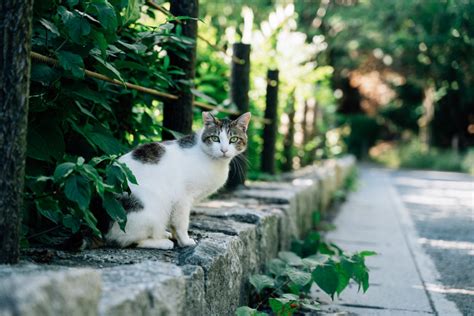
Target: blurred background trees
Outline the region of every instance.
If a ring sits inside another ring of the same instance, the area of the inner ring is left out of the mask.
[[[24,241],[41,240],[53,232],[64,230],[66,235],[87,226],[96,231],[97,220],[90,211],[89,204],[99,197],[110,217],[123,223],[124,211],[111,197],[128,189],[127,182],[135,180],[127,168],[116,161],[117,157],[140,143],[162,139],[163,100],[152,95],[86,77],[84,68],[117,80],[167,92],[191,89],[197,100],[227,111],[237,110],[229,95],[229,82],[233,43],[251,44],[250,85],[250,109],[255,119],[264,117],[266,87],[274,83],[267,79],[268,70],[279,69],[278,100],[278,127],[275,163],[276,173],[299,168],[324,158],[330,158],[350,152],[363,159],[372,159],[394,167],[432,168],[459,171],[472,170],[474,153],[468,149],[473,146],[474,122],[474,25],[474,3],[469,0],[410,0],[388,1],[364,0],[263,0],[200,1],[195,81],[182,79],[183,71],[171,63],[169,55],[182,56],[196,41],[183,35],[180,23],[165,13],[170,3],[162,0],[153,2],[166,10],[161,12],[147,1],[131,0],[57,0],[49,2],[36,1],[34,11],[32,51],[58,60],[57,67],[36,61],[32,63],[26,174]],[[262,132],[265,121],[256,119],[250,124],[248,157],[250,179],[264,179],[275,177],[261,172]],[[201,127],[199,108],[193,107],[194,129]]]

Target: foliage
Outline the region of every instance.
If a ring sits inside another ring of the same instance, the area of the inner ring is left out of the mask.
[[[342,293],[352,279],[365,293],[369,286],[369,278],[368,269],[365,264],[365,258],[376,254],[371,251],[363,251],[352,254],[346,253],[333,243],[327,242],[317,231],[313,231],[303,240],[294,240],[292,244],[292,251],[283,251],[278,254],[278,258],[274,258],[267,263],[266,274],[259,274],[253,275],[248,279],[255,292],[255,298],[251,305],[253,308],[247,306],[239,307],[236,312],[237,315],[260,315],[264,312],[271,311],[275,315],[291,315],[297,311],[311,311],[318,310],[319,303],[309,294],[311,289],[315,284],[332,298]]]
[[[389,167],[394,168],[429,169],[434,170],[449,171],[466,172],[474,174],[472,169],[473,163],[472,154],[472,150],[464,154],[456,152],[452,150],[446,150],[434,148],[429,149],[424,146],[416,139],[406,142],[402,142],[393,145],[379,146],[380,150],[373,150],[370,157],[375,161]]]
[[[350,127],[350,132],[345,135],[344,139],[349,151],[350,152],[360,158],[364,156],[368,149],[374,145],[381,132],[382,128],[377,119],[361,114],[357,114],[353,115],[339,115],[339,123],[342,125],[346,125]]]
[[[89,208],[91,201],[98,198],[110,217],[125,226],[125,211],[112,196],[128,190],[128,183],[136,183],[133,176],[126,166],[116,160],[117,156],[144,140],[158,139],[162,127],[157,123],[160,118],[160,103],[147,94],[140,94],[106,82],[85,77],[84,68],[121,80],[160,90],[178,89],[186,86],[179,78],[182,71],[171,66],[167,52],[172,51],[178,54],[188,48],[192,40],[181,35],[180,28],[155,15],[138,1],[100,0],[78,0],[63,2],[51,2],[39,1],[35,3],[34,13],[32,47],[33,51],[58,59],[59,67],[33,62],[31,72],[30,100],[26,173],[26,197],[24,222],[29,229],[26,236],[42,236],[41,231],[49,232],[56,227],[75,232],[84,224],[98,234],[96,218]]]
[[[351,81],[355,73],[365,75],[378,74],[389,88],[395,92],[395,97],[386,109],[386,103],[379,103],[375,111],[380,112],[387,120],[381,122],[389,133],[379,134],[377,139],[400,138],[405,130],[417,131],[420,115],[430,111],[421,107],[425,91],[431,88],[435,89],[434,116],[431,122],[432,145],[450,147],[454,139],[464,149],[473,145],[472,133],[468,128],[474,121],[474,94],[472,90],[474,79],[472,75],[474,47],[474,30],[471,17],[474,13],[474,5],[473,1],[453,0],[436,1],[412,0],[388,1],[329,1],[326,9],[311,13],[303,0],[296,0],[296,8],[300,15],[299,28],[315,40],[323,35],[328,47],[317,59],[322,63],[329,64],[334,68],[333,87],[341,92],[339,111],[364,114],[367,109],[360,106],[367,97],[361,97],[353,92],[361,87]],[[379,86],[372,86],[370,91],[376,93]],[[395,74],[400,80],[390,80]],[[327,1],[317,1],[321,6]],[[409,91],[403,91],[408,85]]]

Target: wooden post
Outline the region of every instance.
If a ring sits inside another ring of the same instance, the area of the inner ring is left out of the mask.
[[[294,122],[295,112],[295,103],[294,92],[289,95],[287,107],[286,111],[288,114],[289,123],[288,121],[288,129],[284,139],[283,150],[283,155],[284,161],[282,165],[282,171],[292,171],[293,162],[294,140],[295,126]]]
[[[231,67],[230,89],[231,99],[241,113],[249,112],[249,94],[250,54],[251,47],[249,44],[239,43],[235,43],[233,46],[233,56],[234,56]],[[247,172],[247,166],[243,159],[236,158],[231,164],[228,181],[226,185],[227,189],[234,189],[240,185],[244,185]],[[238,167],[235,165],[237,164],[241,165]],[[237,117],[231,117],[234,119]]]
[[[271,121],[270,123],[265,125],[263,132],[263,149],[261,157],[261,167],[262,171],[271,174],[275,174],[275,149],[277,132],[278,114],[277,116],[278,96],[278,80],[279,70],[268,70],[267,75],[266,105],[265,114],[265,118]]]
[[[31,35],[33,0],[22,1],[18,0],[1,0],[0,5],[0,41],[1,45],[0,54],[0,197],[0,263],[17,263],[19,258],[20,221],[22,209],[27,126],[31,40]]]
[[[172,91],[179,96],[179,100],[168,100],[164,102],[163,111],[163,126],[168,129],[179,132],[183,134],[188,134],[192,132],[193,110],[193,103],[194,97],[189,86],[181,85],[180,91]],[[181,54],[186,55],[187,60],[183,59],[171,50],[169,51],[170,65],[183,70],[185,74],[174,78],[193,82],[195,75],[196,49],[197,28],[197,20],[193,19],[186,19],[177,24],[176,22],[175,27],[181,27],[182,31],[182,35],[186,36],[194,40],[194,45]],[[198,0],[170,0],[170,12],[175,16],[185,16],[193,18],[198,18]],[[174,139],[174,135],[164,130],[161,137],[165,140],[170,139]]]

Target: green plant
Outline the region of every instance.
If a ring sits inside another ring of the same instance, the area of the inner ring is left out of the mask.
[[[60,64],[56,67],[33,61],[31,71],[25,197],[23,224],[23,245],[27,245],[27,241],[43,241],[48,235],[74,233],[82,226],[87,226],[98,235],[97,220],[90,209],[90,203],[97,198],[105,208],[109,216],[124,226],[126,217],[122,206],[111,197],[128,190],[128,182],[134,183],[133,175],[124,165],[117,162],[116,158],[141,142],[160,139],[161,103],[149,95],[127,90],[123,87],[86,77],[84,68],[100,73],[115,79],[161,90],[186,88],[188,83],[180,79],[182,71],[170,65],[168,53],[172,51],[179,55],[192,44],[192,40],[182,35],[180,26],[170,23],[162,16],[155,16],[152,10],[145,10],[140,1],[98,0],[77,0],[73,1],[36,1],[34,9],[32,51],[57,59]]]
[[[390,146],[379,152],[371,154],[371,158],[375,161],[389,167],[394,168],[425,169],[447,171],[468,172],[472,172],[472,155],[471,150],[464,154],[451,150],[436,148],[427,148],[420,143],[416,138],[408,142],[403,142]]]
[[[341,293],[348,285],[351,280],[357,284],[365,293],[369,287],[369,272],[365,262],[365,257],[375,255],[373,251],[363,251],[352,254],[346,253],[336,245],[325,241],[323,237],[316,231],[312,231],[304,240],[295,240],[292,244],[292,251],[283,251],[278,254],[278,258],[272,259],[267,263],[266,274],[259,274],[253,275],[248,279],[254,290],[255,295],[250,307],[246,306],[240,307],[236,310],[236,315],[267,315],[267,310],[276,315],[291,315],[297,311],[309,311],[318,310],[319,303],[310,295],[310,289],[315,284],[332,298]]]

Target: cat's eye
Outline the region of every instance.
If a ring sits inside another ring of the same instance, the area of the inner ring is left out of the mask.
[[[220,140],[218,136],[211,136],[210,139],[214,142],[220,142]]]
[[[229,141],[231,142],[229,143],[235,143],[240,139],[238,137],[234,136],[232,137],[231,137]]]

